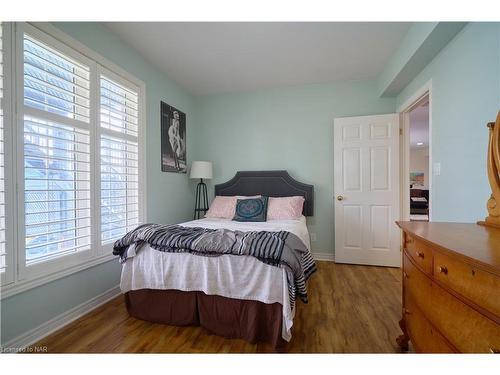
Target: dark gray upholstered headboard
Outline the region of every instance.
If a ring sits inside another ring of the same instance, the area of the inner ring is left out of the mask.
[[[303,213],[306,216],[313,216],[314,198],[314,186],[296,181],[284,170],[279,170],[275,171],[238,171],[234,177],[227,182],[221,184],[215,185],[215,196],[227,196],[244,195],[248,196],[255,195],[260,195],[272,197],[301,196],[305,198]]]

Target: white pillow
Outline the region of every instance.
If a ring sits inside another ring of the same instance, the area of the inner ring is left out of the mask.
[[[302,215],[303,207],[305,200],[303,196],[292,196],[290,197],[280,197],[276,198],[270,197],[268,203],[267,220],[298,220]]]

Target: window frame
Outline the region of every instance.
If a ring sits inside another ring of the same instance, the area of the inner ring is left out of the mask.
[[[146,104],[146,89],[144,83],[113,63],[48,23],[16,23],[10,25],[12,36],[6,46],[9,50],[4,55],[4,62],[12,62],[11,77],[16,77],[15,82],[5,96],[13,99],[11,118],[13,124],[11,137],[13,146],[9,152],[12,158],[11,164],[16,173],[6,178],[13,182],[16,194],[8,202],[16,202],[9,205],[11,225],[5,224],[15,232],[7,249],[7,258],[12,257],[7,267],[12,274],[10,282],[4,284],[2,279],[1,299],[110,260],[114,258],[111,252],[112,244],[101,245],[100,206],[100,93],[100,77],[103,72],[121,84],[128,87],[132,86],[138,93],[139,126],[137,139],[139,150],[139,222],[145,222],[146,218],[146,118],[145,114]],[[24,115],[72,126],[90,131],[90,182],[92,186],[90,196],[91,224],[91,234],[90,249],[27,266],[25,245],[24,184]],[[83,64],[89,67],[90,79],[90,117],[88,123],[29,107],[24,104],[24,74],[23,37],[25,33]],[[4,117],[4,128],[9,123]],[[13,220],[13,212],[17,212],[17,217]]]
[[[13,54],[13,41],[14,31],[13,23],[9,22],[2,22],[1,27],[2,27],[3,67],[3,96],[1,104],[3,110],[4,164],[5,233],[6,251],[5,259],[6,265],[5,271],[0,278],[0,285],[4,286],[13,284],[15,280],[15,268],[17,253],[9,250],[9,244],[15,244],[15,234],[14,230],[15,226],[14,215],[17,206],[15,202],[15,183],[14,162],[13,157],[14,153],[13,140],[13,110],[14,104],[13,76],[14,71],[12,58],[10,58]]]

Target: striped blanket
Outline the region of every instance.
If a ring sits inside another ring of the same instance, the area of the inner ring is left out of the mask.
[[[146,243],[155,250],[166,252],[186,252],[197,255],[206,256],[218,256],[226,254],[241,256],[252,256],[267,264],[286,269],[288,288],[291,306],[293,309],[297,295],[305,303],[307,303],[307,290],[306,283],[308,279],[316,270],[316,266],[310,252],[299,238],[290,232],[284,231],[273,232],[265,231],[242,232],[225,229],[210,229],[198,227],[193,228],[176,225],[144,224],[133,230],[114,243],[113,254],[120,256],[121,263],[134,254],[128,251],[132,244],[136,252]]]

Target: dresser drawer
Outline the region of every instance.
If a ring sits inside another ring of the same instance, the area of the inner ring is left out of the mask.
[[[412,236],[407,234],[405,237],[405,246],[406,250],[410,257],[414,260],[416,264],[420,267],[428,274],[432,274],[432,248]]]
[[[424,314],[429,314],[432,307],[429,297],[431,293],[432,281],[421,271],[414,265],[410,259],[409,255],[405,252],[403,257],[404,277],[403,281],[405,296],[408,294],[412,296],[412,300],[419,306],[420,310],[424,312]]]
[[[412,342],[417,352],[426,353],[453,353],[455,352],[451,346],[446,340],[432,325],[425,317],[418,307],[411,294],[407,294],[405,297],[406,315],[405,313],[406,326]]]
[[[461,352],[470,353],[487,353],[500,348],[500,326],[457,299],[435,283],[433,282],[429,298],[432,302],[430,315],[426,315],[433,325],[439,328],[440,332]]]
[[[435,251],[434,256],[434,276],[436,280],[444,284],[485,309],[500,317],[500,278],[487,272],[480,270],[466,263]]]

